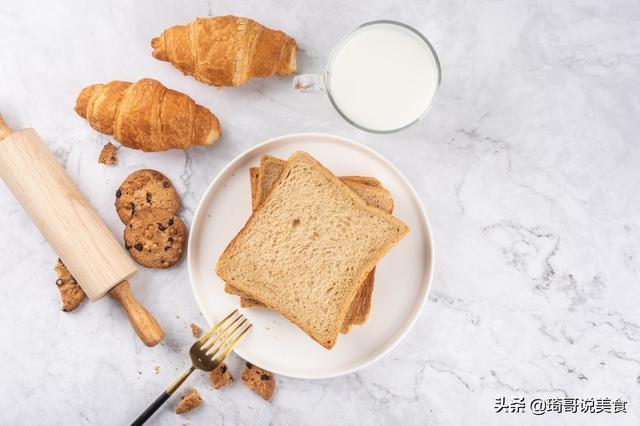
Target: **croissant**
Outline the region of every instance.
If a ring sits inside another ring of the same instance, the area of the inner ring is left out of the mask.
[[[166,88],[158,81],[151,79],[143,79],[134,83],[118,81],[88,86],[80,92],[74,109],[81,117],[85,118],[94,129],[104,134],[111,135],[124,146],[145,151],[162,151],[174,148],[184,149],[194,145],[209,145],[214,143],[221,135],[218,119],[206,108],[197,104],[185,94]]]
[[[189,24],[174,26],[164,31],[160,36],[153,39],[151,45],[154,50],[152,54],[156,59],[170,62],[185,74],[190,75],[202,82],[216,86],[239,86],[253,77],[267,77],[274,74],[285,76],[296,72],[296,41],[283,32],[270,29],[251,19],[231,16],[199,18]]]

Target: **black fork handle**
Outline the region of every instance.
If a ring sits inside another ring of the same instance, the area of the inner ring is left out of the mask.
[[[157,399],[150,404],[148,408],[146,408],[144,412],[130,425],[132,426],[141,426],[169,399],[170,396],[165,390]]]
[[[195,369],[196,368],[192,366],[183,373],[141,414],[130,426],[137,426],[142,425],[155,413],[184,382]]]

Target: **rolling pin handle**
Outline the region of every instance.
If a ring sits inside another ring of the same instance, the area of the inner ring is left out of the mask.
[[[115,300],[121,304],[128,318],[131,325],[140,339],[148,346],[154,346],[163,340],[164,336],[164,331],[152,314],[147,311],[135,298],[130,289],[129,283],[125,280],[110,290],[109,295]]]
[[[0,117],[0,141],[1,141],[7,137],[14,133],[13,131],[8,125],[2,116],[1,114]]]

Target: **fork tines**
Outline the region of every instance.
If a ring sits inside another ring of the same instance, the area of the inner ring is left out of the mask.
[[[218,359],[223,360],[244,335],[252,326],[244,316],[236,309],[230,314],[204,334],[194,345],[203,354],[212,359]]]

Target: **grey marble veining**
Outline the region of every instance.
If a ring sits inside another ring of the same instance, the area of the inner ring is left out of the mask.
[[[433,225],[437,249],[436,274],[428,304],[411,334],[391,353],[374,366],[344,377],[314,381],[281,378],[274,402],[264,403],[238,383],[219,393],[211,390],[204,375],[195,375],[190,383],[201,391],[206,407],[180,418],[167,406],[155,417],[156,424],[295,425],[423,425],[572,424],[634,425],[640,422],[640,164],[638,133],[640,106],[640,3],[631,0],[595,1],[425,1],[311,2],[119,1],[109,2],[4,0],[0,6],[0,111],[14,127],[35,126],[116,235],[123,231],[112,205],[115,188],[128,173],[143,166],[160,169],[174,181],[185,206],[182,215],[189,224],[199,199],[211,179],[237,154],[268,138],[292,132],[321,131],[354,138],[382,153],[405,173],[421,196]],[[204,325],[190,290],[185,262],[167,271],[141,270],[132,282],[136,293],[166,327],[167,341],[152,349],[145,348],[131,333],[119,308],[107,299],[68,314],[60,311],[53,269],[55,255],[4,185],[0,185],[3,230],[0,234],[0,424],[126,424],[186,366],[185,349],[191,340],[189,324],[194,321]],[[423,31],[437,49],[443,68],[443,83],[434,108],[420,124],[398,134],[381,136],[362,133],[342,121],[324,97],[291,93],[290,79],[255,80],[239,88],[215,90],[150,57],[149,40],[168,26],[204,15],[242,14],[289,33],[298,40],[301,72],[320,70],[336,40],[362,22],[383,18],[402,20]],[[116,168],[97,164],[98,151],[109,138],[92,130],[72,110],[76,95],[84,85],[116,79],[131,80],[153,76],[213,110],[221,120],[224,136],[215,147],[147,154],[121,148]],[[494,399],[500,396],[608,398],[628,400],[627,414],[494,414]],[[229,365],[238,379],[241,360],[232,358]]]

